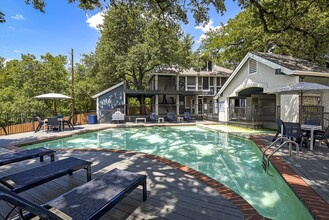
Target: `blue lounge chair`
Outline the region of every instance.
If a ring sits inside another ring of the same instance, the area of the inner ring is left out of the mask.
[[[168,112],[167,115],[167,121],[172,122],[176,122],[176,118],[173,114],[172,112]]]
[[[43,205],[39,205],[16,194],[0,186],[0,200],[3,200],[24,211],[28,211],[20,219],[30,219],[36,215],[42,219],[63,219],[59,216],[55,212],[51,212],[50,209],[58,210],[60,214],[73,219],[82,219],[87,220],[100,218],[123,199],[124,197],[130,193],[140,185],[143,185],[143,201],[147,200],[147,194],[146,175],[137,174],[122,170],[114,169],[95,179],[75,188]],[[22,215],[21,211],[18,215]]]
[[[157,122],[157,116],[155,112],[151,112],[150,117],[150,122]]]
[[[37,186],[58,178],[67,175],[72,175],[76,171],[84,168],[87,172],[87,181],[91,181],[91,162],[72,157],[70,157],[65,159],[43,165],[16,173],[6,176],[0,177],[0,183],[8,188],[12,191],[17,193],[22,192]]]
[[[189,112],[184,112],[184,113],[183,117],[185,121],[195,121],[195,118],[192,117]]]
[[[42,162],[44,161],[44,157],[45,155],[49,155],[51,159],[51,163],[52,162],[55,160],[55,156],[54,155],[56,151],[47,149],[45,148],[35,148],[37,149],[26,150],[18,152],[12,151],[2,154],[0,154],[0,166],[9,164],[26,160],[38,157],[40,157],[40,162]]]

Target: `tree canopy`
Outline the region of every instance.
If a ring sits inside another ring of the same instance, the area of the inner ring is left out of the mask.
[[[136,5],[132,7],[121,4],[110,8],[105,15],[104,23],[101,27],[101,37],[97,45],[96,52],[96,57],[98,62],[99,72],[99,83],[106,82],[108,87],[109,82],[116,83],[126,79],[129,87],[139,89],[144,89],[148,74],[155,69],[161,66],[172,66],[184,68],[188,68],[191,62],[190,58],[192,53],[191,48],[193,43],[190,37],[184,35],[179,25],[169,25],[164,21],[156,18],[152,12],[148,11],[140,5]]]
[[[203,41],[201,47],[199,48],[200,52],[210,54],[216,59],[218,63],[226,66],[231,67],[245,56],[247,52],[269,52],[302,58],[325,65],[328,61],[329,49],[329,12],[328,7],[309,2],[309,4],[297,1],[296,5],[289,6],[294,1],[285,1],[275,7],[274,1],[268,1],[268,4],[272,3],[273,10],[268,9],[264,13],[264,17],[259,17],[257,13],[259,9],[255,7],[248,8],[243,11],[234,18],[229,20],[227,24],[222,24],[221,27],[210,31],[206,34],[207,38]],[[300,15],[296,12],[301,9]]]

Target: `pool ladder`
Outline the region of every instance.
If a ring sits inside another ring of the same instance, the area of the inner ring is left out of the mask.
[[[270,162],[270,157],[286,144],[288,144],[289,148],[289,155],[291,159],[292,157],[292,145],[294,144],[296,147],[296,154],[297,162],[299,159],[299,144],[285,137],[281,137],[277,139],[263,151],[262,164],[263,167],[266,172],[267,173],[268,173]],[[265,153],[273,147],[275,147],[275,149],[268,155]],[[280,142],[281,140],[281,144],[279,146],[275,146]]]

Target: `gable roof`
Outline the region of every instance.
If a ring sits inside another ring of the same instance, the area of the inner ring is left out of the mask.
[[[282,55],[269,53],[264,53],[258,52],[254,54],[256,55],[266,59],[270,61],[278,64],[294,71],[300,71],[319,72],[325,72],[329,73],[329,69],[321,66],[319,65],[303,59],[295,58],[296,57]]]
[[[257,61],[275,69],[281,69],[281,72],[287,75],[297,75],[320,76],[324,76],[329,77],[329,69],[320,66],[311,62],[302,59],[296,58],[289,56],[275,54],[258,52],[253,54],[249,52],[247,54],[239,64],[236,68],[223,86],[213,99],[217,99],[227,87],[237,74],[247,61],[251,58]]]
[[[93,98],[97,98],[102,95],[107,93],[108,92],[113,90],[123,85],[124,85],[125,81],[121,82],[103,91],[91,97]]]

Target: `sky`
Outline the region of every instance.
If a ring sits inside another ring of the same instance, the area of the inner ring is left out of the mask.
[[[87,54],[95,50],[100,35],[96,25],[102,22],[102,17],[99,11],[91,11],[85,12],[77,7],[77,3],[70,3],[66,0],[46,0],[45,14],[34,9],[32,5],[26,5],[24,0],[0,0],[0,11],[5,12],[6,23],[0,23],[0,57],[4,57],[7,60],[20,59],[21,54],[34,54],[38,59],[48,52],[55,56],[59,54],[69,56],[72,47],[74,51],[74,58],[75,62],[79,61],[82,54]],[[193,49],[198,48],[200,41],[206,31],[228,21],[228,19],[237,15],[241,10],[237,4],[231,0],[226,0],[226,6],[227,10],[222,17],[213,10],[210,13],[210,22],[204,26],[195,26],[193,18],[189,14],[190,23],[182,26],[185,33],[191,34],[194,38],[195,44]]]

